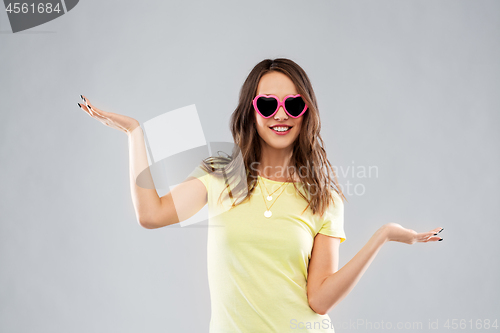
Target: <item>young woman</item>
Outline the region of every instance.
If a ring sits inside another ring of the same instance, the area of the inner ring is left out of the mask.
[[[210,213],[208,233],[208,272],[212,310],[210,332],[335,332],[327,313],[345,298],[358,282],[384,243],[394,241],[410,244],[443,240],[436,235],[444,229],[439,227],[427,232],[418,233],[395,223],[389,223],[381,226],[355,256],[339,270],[339,246],[346,238],[344,231],[343,196],[334,171],[327,157],[320,134],[321,124],[315,95],[308,77],[301,67],[289,59],[280,58],[275,60],[266,59],[255,66],[242,86],[238,105],[232,115],[230,127],[236,148],[229,157],[208,157],[179,185],[166,195],[160,198],[153,186],[137,186],[136,179],[141,172],[141,181],[147,180],[152,184],[151,176],[147,173],[148,165],[142,130],[137,121],[129,117],[97,109],[83,95],[84,104],[77,104],[91,116],[109,126],[127,133],[130,147],[130,181],[134,206],[140,225],[148,229],[158,228],[183,221],[195,214],[208,203]]]

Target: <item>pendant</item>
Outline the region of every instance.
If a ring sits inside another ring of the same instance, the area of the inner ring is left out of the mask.
[[[268,195],[267,199],[268,201],[272,201],[272,196],[270,195]]]
[[[265,211],[264,215],[267,219],[268,218],[272,216],[272,212],[270,210],[266,210],[268,211]]]

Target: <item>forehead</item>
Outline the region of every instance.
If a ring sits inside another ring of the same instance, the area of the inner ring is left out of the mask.
[[[292,94],[296,94],[298,93],[294,84],[292,80],[286,75],[282,73],[273,71],[265,74],[261,78],[258,85],[257,90],[257,94],[272,94],[282,98],[287,95]]]

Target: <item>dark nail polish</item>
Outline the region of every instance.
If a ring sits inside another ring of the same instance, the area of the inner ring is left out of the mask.
[[[78,102],[78,106],[81,108],[80,102],[79,104]]]
[[[84,100],[83,95],[80,95],[81,99]]]
[[[437,233],[439,233],[445,229],[443,228]]]
[[[91,108],[90,105],[87,105],[88,108]]]
[[[438,233],[433,234],[436,235],[438,235]]]
[[[444,239],[440,239],[437,241],[442,241]]]

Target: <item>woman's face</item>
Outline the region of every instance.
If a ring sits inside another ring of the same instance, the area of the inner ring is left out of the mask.
[[[300,132],[303,119],[303,116],[296,118],[290,117],[284,110],[281,105],[276,114],[269,118],[265,119],[254,109],[257,131],[259,135],[266,144],[276,149],[282,149],[290,147],[294,143]],[[298,93],[294,84],[288,76],[280,72],[272,71],[262,76],[258,85],[257,94],[276,95],[281,101],[284,97],[291,94],[296,95]],[[284,133],[280,133],[270,128],[276,125],[283,127],[292,127]]]

